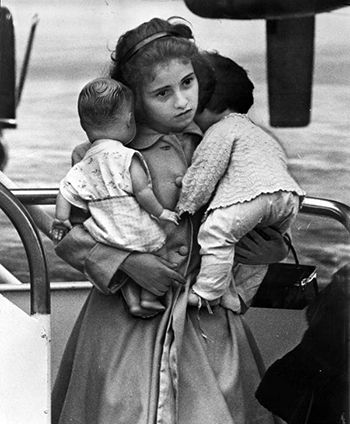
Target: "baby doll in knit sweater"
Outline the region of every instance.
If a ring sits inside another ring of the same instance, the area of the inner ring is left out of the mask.
[[[186,212],[193,214],[202,207],[207,206],[198,236],[200,246],[201,262],[200,272],[189,296],[189,305],[200,305],[202,301],[225,304],[229,300],[230,304],[224,306],[236,312],[242,312],[242,301],[245,307],[249,306],[267,270],[267,265],[253,265],[234,264],[235,245],[242,237],[254,228],[272,227],[283,234],[288,231],[298,212],[304,192],[288,172],[286,155],[278,141],[250,120],[247,113],[253,103],[253,85],[244,69],[231,60],[216,53],[204,53],[215,73],[216,83],[211,99],[202,112],[198,113],[195,120],[205,134],[194,154],[192,164],[186,173],[182,182],[182,191],[177,207],[181,215]],[[226,291],[230,291],[230,296],[225,296]]]

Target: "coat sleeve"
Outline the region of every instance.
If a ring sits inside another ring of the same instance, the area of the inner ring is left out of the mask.
[[[66,262],[73,267],[84,274],[94,285],[97,289],[105,294],[113,294],[122,287],[124,281],[118,280],[118,278],[114,278],[120,266],[126,258],[131,252],[122,250],[96,242],[82,225],[76,225],[62,240],[55,248],[56,254]]]

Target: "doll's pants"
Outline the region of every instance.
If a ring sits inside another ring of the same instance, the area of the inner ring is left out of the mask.
[[[211,210],[199,229],[198,240],[201,247],[201,268],[195,284],[192,288],[196,294],[207,300],[217,299],[225,293],[230,285],[235,285],[229,289],[233,295],[238,287],[239,295],[245,302],[254,296],[267,270],[267,265],[240,265],[233,280],[232,268],[234,263],[235,245],[241,238],[255,228],[272,227],[283,234],[288,230],[295,219],[300,207],[300,201],[298,196],[290,192],[280,191],[272,194],[263,194],[250,201],[232,205],[227,207]]]

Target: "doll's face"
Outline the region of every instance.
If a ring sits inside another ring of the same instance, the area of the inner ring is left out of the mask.
[[[160,64],[155,67],[154,72],[155,78],[142,86],[139,97],[139,103],[142,113],[142,121],[151,128],[161,133],[180,132],[193,121],[198,105],[198,82],[191,63],[185,63],[179,60],[172,60],[167,64]]]

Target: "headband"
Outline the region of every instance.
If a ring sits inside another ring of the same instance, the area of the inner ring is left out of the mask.
[[[142,48],[156,40],[161,38],[174,36],[177,37],[183,37],[179,32],[173,31],[162,31],[153,34],[145,38],[136,44],[128,50],[126,54],[122,57],[121,62],[125,63],[129,61],[131,57],[132,57]]]

